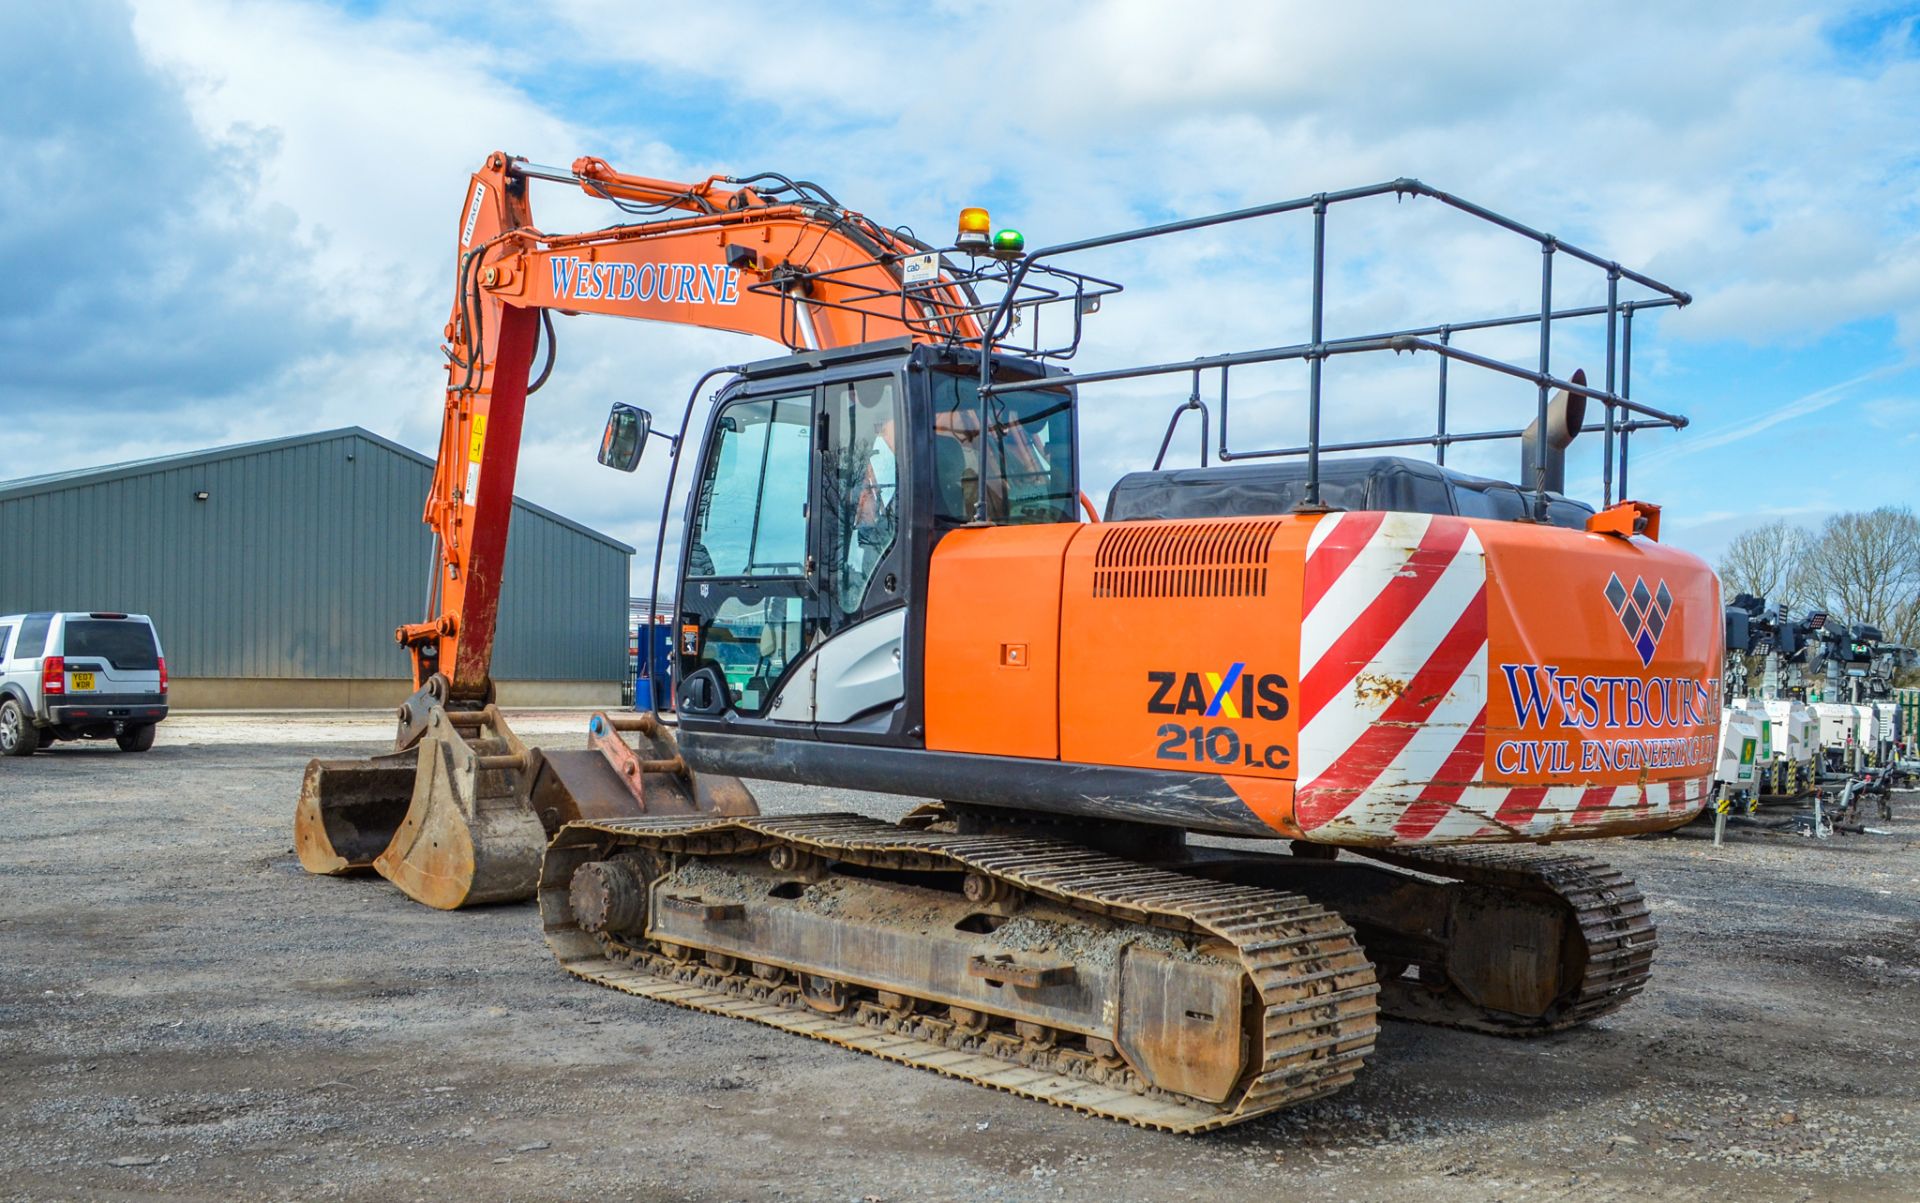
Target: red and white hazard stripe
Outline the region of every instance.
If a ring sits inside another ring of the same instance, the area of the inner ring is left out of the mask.
[[[1460,799],[1445,794],[1479,777],[1484,767],[1487,616],[1484,553],[1469,524],[1457,518],[1422,514],[1362,512],[1330,514],[1317,524],[1309,539],[1303,586],[1297,816],[1307,829],[1331,824],[1342,832],[1385,837],[1429,786],[1442,786],[1428,801],[1442,812]]]
[[[1304,574],[1298,715],[1300,722],[1296,816],[1303,829],[1341,838],[1388,839],[1399,843],[1448,842],[1522,834],[1540,836],[1571,825],[1689,809],[1705,799],[1706,780],[1627,786],[1507,786],[1485,782],[1488,681],[1486,569],[1483,550],[1469,523],[1456,517],[1402,513],[1332,513],[1319,521],[1309,538]]]

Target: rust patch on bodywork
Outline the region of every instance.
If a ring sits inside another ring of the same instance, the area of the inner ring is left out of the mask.
[[[1393,675],[1381,673],[1362,673],[1355,680],[1354,693],[1356,700],[1366,705],[1377,705],[1391,702],[1401,696],[1408,686],[1409,682]]]

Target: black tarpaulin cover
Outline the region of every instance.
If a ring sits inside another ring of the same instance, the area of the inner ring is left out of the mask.
[[[1334,509],[1412,512],[1512,520],[1528,514],[1532,498],[1513,484],[1470,475],[1424,461],[1400,457],[1322,459],[1320,466],[1322,503]],[[1303,458],[1212,467],[1136,472],[1120,478],[1107,498],[1107,520],[1219,517],[1285,514],[1304,497],[1307,465]],[[1594,509],[1586,504],[1554,494],[1549,499],[1549,522],[1581,530]]]

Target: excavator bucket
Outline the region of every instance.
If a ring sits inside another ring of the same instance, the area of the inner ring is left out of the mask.
[[[752,816],[759,813],[750,793],[737,778],[688,773],[671,732],[650,714],[615,718],[600,712],[591,717],[585,749],[530,749],[523,745],[494,706],[475,712],[448,711],[436,706],[428,710],[410,806],[387,848],[374,859],[374,868],[415,900],[440,909],[532,898],[548,838],[568,822],[662,815]],[[638,733],[638,751],[621,738],[619,731]]]
[[[419,689],[400,706],[393,753],[359,760],[311,760],[306,769],[295,819],[295,847],[302,866],[310,873],[336,876],[371,871],[376,858],[388,846],[411,806],[417,772],[417,747],[426,730],[428,716],[439,707],[445,692],[437,681]]]
[[[650,713],[616,716],[596,712],[589,722],[586,749],[534,749],[526,789],[529,804],[550,836],[568,822],[639,816],[709,814],[733,817],[757,815],[759,811],[750,792],[738,778],[711,774],[690,775],[679,755],[673,732]],[[622,731],[638,735],[638,751],[621,738]]]
[[[439,909],[531,898],[547,835],[539,820],[523,801],[522,784],[531,756],[493,705],[479,711],[451,711],[435,706],[428,712],[409,808],[387,847],[374,859],[374,868],[413,899]]]
[[[395,753],[363,760],[314,760],[308,765],[295,821],[296,846],[303,867],[316,874],[341,875],[372,868],[417,901],[442,909],[531,898],[548,839],[566,823],[653,815],[749,817],[759,813],[751,794],[738,778],[688,772],[672,732],[653,715],[592,715],[585,748],[542,749],[525,747],[495,706],[469,711],[445,709],[439,694],[429,689],[416,693],[400,710]],[[637,735],[636,749],[620,733]]]
[[[295,846],[301,864],[308,872],[323,875],[342,875],[370,871],[377,856],[386,848],[410,806],[417,769],[417,749],[362,760],[311,760],[306,769],[295,820]]]

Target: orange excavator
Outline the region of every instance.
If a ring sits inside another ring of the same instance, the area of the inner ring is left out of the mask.
[[[1630,881],[1589,856],[1537,845],[1678,827],[1704,805],[1717,745],[1722,638],[1718,581],[1699,559],[1659,543],[1659,508],[1626,498],[1631,435],[1686,422],[1629,396],[1633,315],[1688,302],[1686,293],[1451,194],[1406,179],[1038,248],[967,208],[952,246],[934,248],[846,209],[817,185],[772,174],[687,185],[619,174],[595,158],[554,170],[496,153],[471,180],[461,214],[444,433],[426,517],[438,540],[428,618],[397,630],[415,671],[391,756],[310,764],[295,821],[301,862],[317,873],[376,870],[418,900],[442,908],[536,896],[548,944],[574,975],[649,998],[756,1021],[1094,1114],[1185,1133],[1217,1128],[1339,1089],[1370,1054],[1380,1015],[1519,1036],[1563,1030],[1620,1008],[1647,981],[1656,940],[1646,903]],[[674,614],[673,714],[594,715],[584,748],[526,748],[493,705],[488,671],[523,410],[553,365],[553,310],[655,319],[767,335],[792,353],[703,374],[670,435],[633,405],[613,407],[598,459],[629,472],[656,438],[690,471],[685,514],[659,524],[653,612]],[[1305,342],[1075,374],[1065,367],[1114,284],[1070,265],[1107,247],[1293,216],[1311,219],[1314,268]],[[1536,244],[1542,263],[1538,311],[1344,338],[1324,334],[1328,213],[1378,198],[1427,199]],[[1339,357],[1408,353],[1438,359],[1438,413],[1430,432],[1347,443],[1322,437],[1322,368]],[[1165,376],[1191,381],[1151,469],[1121,478],[1100,517],[1081,491],[1081,392],[1095,385]],[[1307,374],[1305,444],[1251,449],[1230,441],[1231,372],[1291,362]],[[896,824],[854,814],[761,816],[744,778],[910,795],[928,802]],[[1447,424],[1448,367],[1503,376],[1534,401],[1525,428],[1461,431]],[[527,192],[539,180],[581,188],[632,219],[578,235],[536,230]],[[1551,372],[1552,334],[1582,320],[1605,322],[1605,383]],[[1517,484],[1446,466],[1450,446],[1503,440],[1522,446]],[[1603,437],[1601,505],[1565,494],[1566,448],[1584,432]],[[1539,359],[1519,364],[1464,349],[1457,337],[1512,326],[1538,329]],[[1606,301],[1555,306],[1555,263],[1597,271]],[[1200,467],[1162,467],[1187,415],[1199,423]],[[670,600],[659,596],[671,525],[678,531]],[[1433,447],[1435,462],[1379,452]]]

